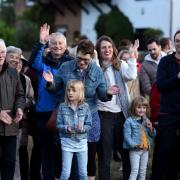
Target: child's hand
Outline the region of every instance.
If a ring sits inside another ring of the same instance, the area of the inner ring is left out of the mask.
[[[81,127],[79,123],[77,126],[77,127],[76,131],[80,133],[83,131],[82,125]]]
[[[71,126],[68,126],[67,128],[67,132],[71,134],[72,133],[72,129]]]
[[[146,127],[150,129],[151,132],[153,129],[152,124],[149,120],[146,124]]]
[[[142,149],[143,148],[142,145],[136,145],[137,150],[138,149]]]

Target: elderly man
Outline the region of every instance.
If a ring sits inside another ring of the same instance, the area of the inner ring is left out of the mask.
[[[156,39],[149,39],[147,43],[147,49],[149,53],[149,54],[146,55],[143,62],[141,66],[140,75],[140,80],[141,92],[145,95],[149,96],[151,92],[152,84],[156,81],[156,77],[157,67],[161,58],[166,55],[165,53],[161,51],[161,47],[159,41]]]
[[[64,62],[69,61],[74,59],[68,55],[67,50],[67,44],[66,39],[64,35],[58,32],[53,33],[49,34],[50,27],[46,24],[43,24],[40,29],[40,42],[34,47],[33,52],[30,59],[30,66],[34,69],[38,79],[38,96],[35,109],[36,113],[37,128],[38,132],[37,131],[39,141],[38,144],[41,149],[42,157],[42,168],[43,180],[55,180],[55,174],[54,139],[54,133],[47,130],[46,125],[51,115],[52,111],[56,108],[57,104],[56,100],[56,95],[46,90],[45,86],[46,82],[42,75],[44,71],[47,72],[51,72],[54,76],[57,72],[57,70]],[[58,94],[58,99],[63,98],[61,89]],[[44,50],[48,47],[48,51]]]
[[[22,119],[23,115],[23,109],[25,102],[24,96],[24,92],[20,80],[19,75],[16,70],[12,68],[5,62],[6,54],[6,48],[4,40],[0,39],[0,168],[1,180],[13,180],[15,167],[16,153],[16,142],[19,126],[19,121]]]

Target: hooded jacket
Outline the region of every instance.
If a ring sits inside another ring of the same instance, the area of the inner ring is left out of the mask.
[[[164,52],[160,52],[160,54],[157,60],[152,59],[150,55],[151,54],[146,55],[143,62],[141,66],[140,75],[140,83],[141,91],[142,93],[147,95],[149,96],[151,92],[152,85],[156,80],[156,75],[157,69],[160,59],[166,55]]]

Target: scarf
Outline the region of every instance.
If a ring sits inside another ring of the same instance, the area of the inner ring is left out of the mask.
[[[120,88],[120,92],[117,96],[116,94],[116,101],[118,105],[120,105],[121,108],[124,116],[126,119],[129,115],[128,111],[129,109],[129,101],[127,92],[125,82],[123,78],[122,73],[120,70],[117,70],[113,69],[114,76],[115,78],[115,82]],[[109,77],[108,76],[107,71],[106,71],[108,67],[112,66],[112,64],[103,64],[104,69],[103,70],[104,75],[107,85],[108,89],[111,86]]]

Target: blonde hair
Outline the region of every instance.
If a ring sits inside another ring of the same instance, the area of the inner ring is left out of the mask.
[[[145,106],[146,108],[146,116],[149,117],[150,115],[150,108],[148,100],[142,96],[137,96],[139,97],[135,97],[131,103],[130,109],[130,113],[132,116],[136,116],[136,107],[139,106]]]
[[[77,80],[71,80],[69,81],[68,82],[66,87],[65,96],[65,102],[67,103],[69,102],[68,95],[68,90],[72,88],[76,89],[78,92],[78,104],[80,104],[84,103],[85,99],[84,90],[84,86],[82,82],[83,81]]]

